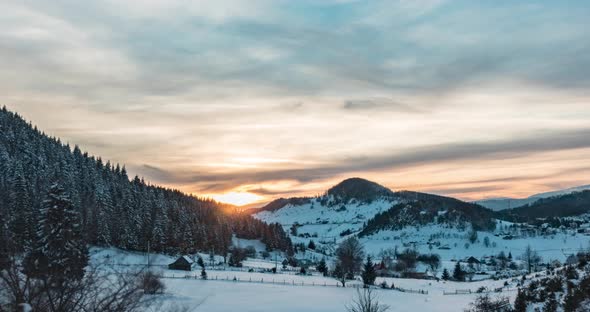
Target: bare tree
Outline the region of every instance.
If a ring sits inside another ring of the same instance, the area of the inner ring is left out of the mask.
[[[377,296],[371,288],[365,288],[361,289],[356,289],[356,298],[353,299],[351,304],[346,306],[346,310],[349,312],[384,312],[388,311],[390,307],[386,305],[380,303]]]
[[[530,245],[527,245],[525,251],[522,256],[522,260],[524,261],[527,268],[529,274],[531,273],[533,268],[535,268],[536,270],[537,265],[541,262],[541,258],[536,251],[532,249]]]
[[[73,280],[66,284],[55,285],[42,278],[33,278],[23,273],[22,267],[17,259],[11,258],[9,266],[0,272],[0,311],[17,311],[19,307],[25,304],[31,307],[32,311],[39,312],[59,312],[63,311],[82,312],[101,312],[112,311],[116,312],[143,311],[156,301],[156,296],[145,296],[140,279],[142,272],[132,273],[122,273],[111,270],[101,270],[97,267],[88,266],[84,277],[79,280]]]
[[[512,310],[511,305],[507,297],[500,297],[495,299],[491,298],[488,294],[484,294],[477,297],[474,302],[471,303],[469,308],[464,310],[464,312],[508,312]]]
[[[364,256],[364,252],[362,244],[355,237],[351,237],[341,242],[336,251],[336,255],[338,259],[338,263],[341,267],[344,274],[348,277],[352,277],[359,272],[363,261]]]

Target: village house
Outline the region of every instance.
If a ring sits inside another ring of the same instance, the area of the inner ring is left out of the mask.
[[[174,262],[168,265],[169,270],[176,270],[191,271],[193,266],[194,262],[192,259],[187,256],[181,256]]]

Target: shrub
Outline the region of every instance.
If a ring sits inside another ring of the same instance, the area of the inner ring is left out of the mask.
[[[144,292],[146,294],[159,294],[164,292],[165,286],[158,276],[152,272],[146,272],[141,276],[140,281],[140,287]]]

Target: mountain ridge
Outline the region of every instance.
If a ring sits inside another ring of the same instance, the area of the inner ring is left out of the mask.
[[[534,203],[540,199],[563,195],[572,193],[579,192],[590,189],[590,184],[586,184],[588,185],[584,185],[551,191],[535,194],[525,198],[514,198],[506,197],[492,198],[480,200],[474,202],[488,208],[497,211],[525,206],[526,205]]]

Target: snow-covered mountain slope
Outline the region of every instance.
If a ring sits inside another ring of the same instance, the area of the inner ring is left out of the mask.
[[[373,182],[358,178],[351,178],[343,181],[330,189],[322,196],[314,198],[296,198],[275,200],[259,210],[253,216],[268,223],[280,223],[287,229],[296,223],[300,233],[305,233],[319,237],[328,238],[339,237],[343,231],[357,232],[361,230],[365,222],[376,215],[389,209],[403,200],[403,196],[397,196],[390,190]]]
[[[387,230],[402,230],[407,227],[435,225],[440,225],[449,228],[460,228],[462,232],[470,229],[487,230],[493,228],[493,212],[479,205],[441,196],[406,191],[394,192],[373,182],[357,178],[343,181],[329,190],[322,196],[310,198],[279,199],[254,212],[253,216],[268,223],[279,223],[288,231],[293,242],[308,244],[311,239],[327,252],[334,249],[339,241],[351,235],[370,236]]]
[[[323,198],[315,198],[304,204],[300,205],[287,204],[280,209],[273,211],[260,211],[253,216],[268,223],[279,223],[285,226],[290,226],[294,224],[298,224],[307,228],[312,228],[319,234],[325,235],[340,234],[334,232],[339,229],[338,225],[347,225],[346,228],[356,231],[360,230],[365,222],[377,214],[387,210],[398,202],[396,199],[381,198],[369,203],[359,203],[357,202],[335,206],[322,203]]]
[[[515,198],[494,198],[478,201],[475,202],[485,207],[496,211],[518,207],[534,203],[540,199],[546,198],[579,192],[586,190],[590,190],[590,184],[586,185],[548,192],[536,194],[526,198],[517,199]]]

